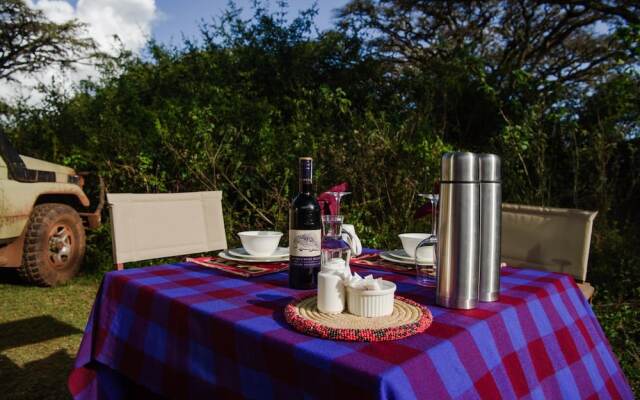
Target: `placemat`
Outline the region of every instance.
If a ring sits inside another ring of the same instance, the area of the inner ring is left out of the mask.
[[[415,276],[416,274],[416,269],[414,265],[398,264],[383,259],[377,253],[373,254],[367,254],[356,257],[352,257],[349,265],[363,268],[383,270],[401,274]],[[433,277],[435,277],[435,270],[433,270]]]
[[[243,262],[228,260],[223,257],[210,257],[186,258],[186,262],[191,262],[205,267],[217,269],[237,276],[250,277],[260,276],[283,271],[288,269],[288,262],[259,263],[251,262]]]
[[[390,316],[373,318],[361,317],[345,312],[338,314],[329,314],[321,313],[317,307],[317,295],[311,295],[301,299],[297,299],[288,304],[285,309],[285,317],[287,322],[300,332],[310,335],[328,339],[351,341],[383,341],[400,339],[425,331],[431,324],[433,318],[428,308],[408,299],[398,296],[394,300],[394,310]]]

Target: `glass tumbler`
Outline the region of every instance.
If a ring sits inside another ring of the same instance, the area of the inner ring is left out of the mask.
[[[433,265],[419,264],[416,257],[416,280],[419,285],[433,287],[436,281],[436,277],[438,261],[437,256],[437,238],[435,235],[431,235],[420,242],[416,247],[416,255],[419,248],[427,246],[433,246]]]
[[[342,233],[343,215],[324,215],[322,219],[323,225],[323,233],[321,251],[321,264],[334,263],[339,260],[342,260],[344,266],[348,271],[351,252],[351,246],[343,238]]]

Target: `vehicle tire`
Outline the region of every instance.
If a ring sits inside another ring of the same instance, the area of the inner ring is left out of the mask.
[[[81,218],[73,208],[64,204],[51,203],[34,206],[26,231],[22,260],[22,264],[18,271],[21,277],[29,282],[42,286],[54,286],[65,282],[74,276],[80,268],[85,252],[85,233]]]

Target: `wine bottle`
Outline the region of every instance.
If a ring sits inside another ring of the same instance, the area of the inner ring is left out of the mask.
[[[289,269],[289,287],[296,289],[308,289],[315,288],[317,283],[317,276],[320,269],[321,259],[321,214],[320,207],[313,192],[313,160],[309,157],[300,157],[299,162],[299,192],[292,201],[289,213],[289,250],[290,254]]]

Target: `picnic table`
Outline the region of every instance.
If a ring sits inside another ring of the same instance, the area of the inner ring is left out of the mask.
[[[502,269],[500,301],[480,304],[476,309],[467,311],[442,308],[435,305],[434,289],[417,285],[413,277],[389,272],[353,269],[362,274],[371,273],[396,283],[399,295],[428,306],[435,320],[425,332],[401,340],[369,343],[327,340],[298,333],[287,324],[282,311],[289,302],[311,292],[288,289],[286,272],[245,279],[188,263],[178,263],[106,273],[99,291],[68,384],[74,399],[142,397],[195,398],[346,398],[354,399],[475,398],[634,398],[630,387],[591,308],[569,275],[507,267]]]

